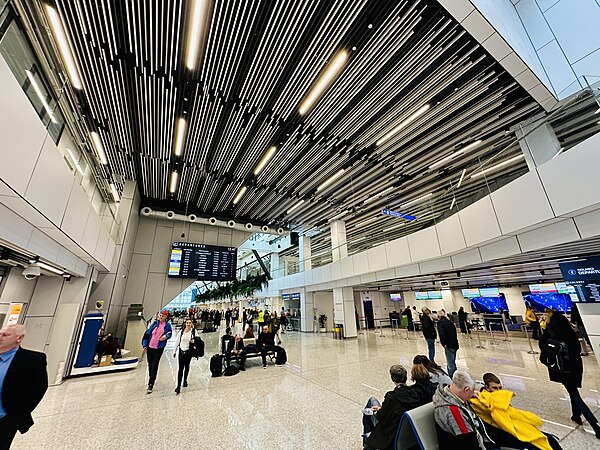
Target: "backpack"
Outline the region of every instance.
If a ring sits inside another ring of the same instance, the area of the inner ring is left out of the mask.
[[[282,365],[286,363],[287,361],[287,355],[285,349],[281,347],[277,347],[276,352],[276,362],[275,360],[276,365]]]
[[[223,375],[223,359],[224,359],[223,355],[219,354],[216,354],[211,357],[209,366],[212,377],[219,377]]]
[[[226,376],[233,376],[238,374],[239,373],[239,369],[237,367],[230,365],[224,370],[223,375]]]
[[[551,370],[560,373],[566,374],[572,372],[568,369],[569,363],[569,356],[568,349],[565,343],[554,338],[554,333],[548,329],[545,331],[548,333],[549,337],[544,343],[541,348],[540,361]]]

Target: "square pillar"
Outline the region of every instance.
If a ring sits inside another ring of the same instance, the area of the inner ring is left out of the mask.
[[[330,223],[331,234],[332,256],[333,262],[337,261],[348,256],[345,221],[337,220]]]
[[[299,240],[299,257],[300,273],[307,270],[311,270],[312,266],[312,262],[311,257],[312,257],[311,250],[311,238],[307,236],[301,236]]]
[[[314,317],[314,295],[312,292],[308,292],[302,291],[300,294],[300,326],[302,332],[315,332],[313,325]]]
[[[342,288],[333,288],[334,306],[334,324],[342,324],[344,328],[344,337],[349,338],[357,337],[357,333],[355,313],[354,293],[352,287],[346,287]]]

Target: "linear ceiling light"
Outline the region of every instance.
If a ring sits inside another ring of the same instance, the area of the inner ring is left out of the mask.
[[[463,180],[466,173],[466,167],[462,172],[460,178],[456,187],[457,189],[460,188],[461,185]]]
[[[71,51],[71,48],[58,13],[53,7],[46,5],[46,10],[52,31],[68,73],[69,77],[74,88],[79,90],[83,89],[83,84],[79,74],[75,60]]]
[[[305,200],[301,200],[289,209],[287,210],[287,214],[289,214],[295,210],[304,203]]]
[[[379,146],[387,141],[405,127],[427,111],[430,107],[430,104],[426,104],[420,108],[414,113],[385,135],[385,136],[376,142],[376,145]]]
[[[244,185],[238,192],[234,199],[233,200],[233,204],[236,205],[245,193],[247,189],[246,185],[245,187]]]
[[[492,172],[503,167],[519,160],[523,158],[524,156],[525,155],[521,154],[514,157],[497,164],[489,168],[483,170],[472,175],[471,176],[470,178],[477,178],[482,176],[487,173]]]
[[[389,192],[394,189],[394,186],[391,186],[376,194],[364,200],[364,203],[368,203],[382,197],[385,194]]]
[[[182,155],[184,139],[185,135],[186,124],[186,120],[183,118],[179,118],[177,122],[177,127],[176,132],[174,152],[175,156],[180,156]]]
[[[256,167],[254,171],[255,176],[260,174],[266,165],[270,160],[272,158],[276,151],[276,147],[272,146],[265,154]]]
[[[389,227],[382,230],[382,232],[386,232],[397,229],[405,225],[405,223],[400,223],[400,224]]]
[[[340,169],[340,170],[326,180],[317,187],[317,191],[319,191],[323,189],[329,185],[338,178],[345,172],[345,169]]]
[[[476,147],[482,143],[482,140],[478,140],[456,151],[450,155],[432,164],[428,169],[432,169],[442,165],[446,162],[455,158],[463,153]]]
[[[171,177],[170,184],[170,188],[169,190],[171,194],[175,193],[177,189],[178,177],[178,173],[177,171],[173,171]]]
[[[341,51],[329,64],[318,81],[313,85],[305,99],[301,104],[299,108],[299,113],[304,116],[307,113],[320,97],[333,82],[343,68],[347,61],[348,57],[348,53],[345,51]]]
[[[203,26],[205,23],[205,19],[206,9],[208,2],[207,0],[194,0],[193,9],[190,18],[188,36],[188,44],[185,63],[188,70],[193,70],[196,66],[199,60],[199,55],[201,46]]]
[[[456,197],[454,196],[449,209],[452,210],[456,202]]]
[[[76,168],[81,175],[84,176],[85,176],[85,174],[74,153],[72,149],[68,148],[66,149],[76,167]]]
[[[378,217],[380,216],[374,216],[359,223],[355,225],[355,228],[359,228],[364,226],[380,218]]]
[[[30,82],[34,89],[44,108],[47,112],[49,116],[53,123],[58,123],[54,115],[52,110],[46,100],[37,82],[30,71],[27,70],[25,71]]]
[[[118,192],[114,183],[110,183],[109,185],[112,196],[115,202],[118,203],[120,200]]]
[[[327,221],[330,222],[331,222],[339,219],[343,217],[349,213],[349,210],[346,210],[334,216]]]
[[[65,272],[63,271],[45,263],[37,261],[36,264],[40,266],[40,268],[42,268],[48,271],[61,275]]]
[[[97,132],[91,132],[90,135],[97,155],[99,159],[103,165],[107,165],[108,161],[103,145],[99,136]]]
[[[401,205],[400,207],[401,209],[409,206],[419,202],[428,198],[432,196],[433,194],[434,193],[430,193],[411,201]]]

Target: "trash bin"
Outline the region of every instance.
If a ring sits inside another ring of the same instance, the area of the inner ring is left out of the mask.
[[[343,339],[343,324],[335,324],[333,330],[333,335],[334,339]]]

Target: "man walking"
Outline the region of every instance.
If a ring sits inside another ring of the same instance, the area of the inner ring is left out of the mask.
[[[23,434],[28,431],[33,424],[31,413],[42,399],[48,387],[48,380],[46,366],[46,354],[24,349],[20,345],[25,335],[25,327],[21,325],[11,325],[0,330],[0,450],[5,450],[9,449],[17,431]]]
[[[422,312],[421,321],[422,331],[427,343],[428,347],[428,356],[430,361],[434,362],[435,352],[435,342],[437,335],[434,323],[430,316],[431,312],[428,307],[423,307]]]
[[[438,330],[441,344],[444,347],[447,364],[448,375],[452,378],[453,374],[457,371],[456,364],[456,354],[459,348],[459,345],[457,337],[457,333],[455,325],[447,318],[445,310],[441,309],[439,312]]]

